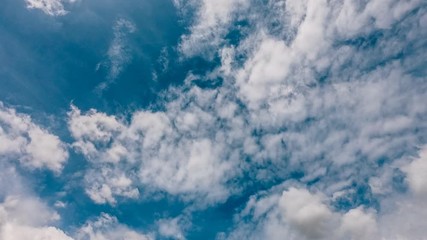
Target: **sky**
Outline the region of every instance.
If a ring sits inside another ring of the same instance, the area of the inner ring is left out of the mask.
[[[169,239],[260,240],[422,240],[427,239],[427,70],[427,1],[421,0],[0,0],[0,240],[140,240]]]

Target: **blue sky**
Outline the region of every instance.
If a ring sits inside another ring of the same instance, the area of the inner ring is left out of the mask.
[[[427,210],[427,4],[422,0],[332,0],[122,0],[1,0],[0,16],[0,240],[40,240],[255,239],[333,239],[425,239]]]

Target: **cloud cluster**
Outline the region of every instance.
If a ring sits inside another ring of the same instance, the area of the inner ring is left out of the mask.
[[[226,238],[229,239],[296,239],[378,239],[378,231],[375,213],[373,210],[360,207],[352,209],[346,212],[339,212],[335,211],[328,206],[326,197],[320,193],[312,193],[303,188],[290,187],[281,194],[269,194],[266,196],[252,198],[244,210],[239,216],[239,222],[236,229]]]
[[[69,114],[69,129],[75,139],[73,146],[89,160],[98,171],[88,171],[86,176],[88,185],[87,190],[92,199],[99,203],[115,203],[114,196],[125,197],[138,197],[138,187],[143,188],[145,192],[166,192],[173,195],[177,195],[186,200],[196,200],[207,203],[221,201],[228,197],[231,190],[225,186],[240,170],[239,163],[241,151],[239,146],[243,145],[244,125],[243,119],[236,115],[237,107],[235,103],[229,103],[226,96],[217,90],[205,91],[199,88],[192,88],[184,96],[180,96],[166,105],[167,111],[140,111],[133,113],[129,121],[92,110],[84,114],[74,106]],[[216,106],[211,112],[212,104]]]
[[[18,113],[13,109],[5,106],[0,102],[0,159],[17,160],[24,166],[30,169],[36,169],[47,168],[59,174],[68,158],[68,152],[65,144],[56,136],[32,122],[30,116]]]
[[[287,183],[251,197],[246,206],[236,217],[236,228],[227,235],[222,235],[222,238],[235,239],[338,239],[423,239],[425,235],[425,224],[422,219],[426,217],[425,205],[426,198],[424,184],[422,188],[414,184],[414,180],[419,181],[425,181],[425,174],[420,174],[422,168],[413,172],[414,167],[426,166],[425,148],[420,150],[420,156],[409,163],[401,167],[407,174],[406,180],[408,181],[410,188],[408,193],[395,193],[386,198],[381,200],[382,208],[381,212],[362,205],[348,210],[336,209],[332,207],[333,198],[325,195],[321,192],[311,192],[301,185],[292,186],[296,183]]]
[[[104,213],[97,218],[92,220],[88,220],[81,226],[68,227],[73,231],[67,233],[60,228],[61,219],[60,215],[41,199],[37,197],[29,186],[30,184],[17,172],[15,168],[1,161],[0,180],[0,239],[5,240],[26,240],[28,239],[41,240],[114,240],[119,239],[144,240],[154,239],[150,235],[146,235],[130,229],[126,226],[122,224],[114,217]],[[66,207],[62,202],[61,207]]]
[[[175,1],[176,6],[183,11],[188,7],[194,14],[189,33],[183,35],[179,47],[184,58],[200,55],[220,57],[220,65],[211,72],[197,76],[190,73],[183,86],[167,89],[159,106],[119,116],[109,115],[93,109],[83,113],[76,105],[68,112],[68,126],[73,139],[72,147],[89,161],[89,168],[85,170],[84,184],[86,193],[95,203],[117,205],[124,199],[136,199],[164,193],[193,204],[206,206],[222,202],[256,184],[279,185],[278,190],[255,194],[240,214],[234,230],[223,235],[228,238],[269,239],[360,239],[396,238],[415,239],[424,236],[422,218],[427,214],[416,209],[425,205],[425,149],[412,161],[427,134],[427,85],[425,79],[425,40],[427,36],[427,9],[420,0],[399,1],[395,0],[353,1],[345,0],[266,1],[265,6],[258,1]],[[55,171],[60,170],[67,156],[66,151],[59,139],[33,124],[28,116],[16,114],[13,110],[0,106],[0,155],[16,155],[21,163],[32,168],[47,167]],[[136,29],[130,21],[119,19],[115,26],[115,36],[108,52],[109,81],[116,78],[131,59],[125,43],[127,35]],[[102,215],[99,220],[87,223],[80,235],[88,238],[113,239],[119,235],[105,231],[111,223],[118,224],[114,217]],[[159,221],[161,235],[184,238],[177,219]],[[118,231],[138,239],[149,239],[147,235],[140,235],[119,224]],[[230,31],[239,31],[239,39],[228,39]],[[290,179],[298,183],[292,186],[280,187]],[[414,220],[406,224],[395,216]]]

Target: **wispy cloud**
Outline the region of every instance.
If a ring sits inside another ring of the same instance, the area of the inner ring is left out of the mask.
[[[66,4],[73,3],[77,2],[77,0],[25,0],[27,5],[27,8],[32,9],[39,9],[45,13],[45,14],[53,16],[57,16],[66,15],[69,11],[65,10],[64,3]]]
[[[114,37],[111,43],[107,52],[107,60],[100,63],[97,67],[97,69],[101,66],[106,67],[108,72],[107,79],[106,81],[98,85],[97,90],[101,91],[107,88],[110,84],[114,82],[126,66],[132,60],[132,56],[130,50],[127,39],[129,34],[133,33],[137,30],[135,24],[128,20],[121,18],[115,22],[113,27]]]

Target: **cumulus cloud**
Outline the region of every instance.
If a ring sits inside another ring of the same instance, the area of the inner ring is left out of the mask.
[[[158,234],[164,238],[180,240],[186,239],[185,236],[186,231],[190,228],[191,228],[191,224],[187,218],[186,216],[177,216],[179,217],[161,219],[157,222],[158,230]]]
[[[427,177],[425,173],[426,173],[427,167],[427,147],[425,147],[419,151],[419,157],[415,159],[410,163],[406,166],[403,167],[403,171],[406,173],[407,177],[408,178],[406,178],[410,188],[415,194],[420,195],[426,195],[427,193]]]
[[[24,198],[16,196],[8,196],[0,205],[0,233],[1,239],[8,240],[21,240],[26,239],[49,240],[72,240],[72,238],[68,236],[61,230],[55,227],[47,225],[48,223],[58,219],[59,216],[53,212],[49,211],[47,207],[37,199],[27,196]]]
[[[56,226],[61,217],[40,199],[35,196],[21,177],[14,168],[3,162],[2,161],[0,175],[0,239],[9,240],[22,240],[26,239],[49,240],[73,240],[69,236]]]
[[[119,240],[123,239],[136,240],[149,240],[154,238],[152,236],[143,234],[130,229],[124,225],[120,224],[116,218],[107,214],[103,213],[96,219],[92,221],[88,221],[85,225],[81,227],[77,235],[76,239],[80,240]]]
[[[150,234],[143,234],[133,230],[118,222],[117,218],[104,213],[97,218],[92,220],[87,220],[85,224],[71,228],[72,232],[66,232],[59,227],[61,218],[59,214],[50,207],[45,201],[34,194],[28,183],[14,168],[4,163],[0,163],[2,167],[0,173],[0,239],[5,240],[25,240],[29,239],[42,240],[111,240],[117,239],[144,240],[154,239]],[[55,203],[55,207],[60,208],[68,207],[64,203],[59,201]]]
[[[335,194],[335,202],[344,201],[352,207],[357,207],[362,200],[355,194],[356,188],[367,188],[366,201],[374,201],[373,195],[380,192],[379,183],[388,181],[389,186],[398,167],[397,163],[414,152],[426,131],[424,117],[427,113],[427,107],[421,103],[427,99],[425,80],[411,70],[422,65],[412,46],[423,44],[419,34],[426,35],[419,20],[426,14],[419,1],[375,1],[355,3],[348,1],[268,1],[276,7],[273,14],[266,14],[261,6],[251,2],[250,9],[235,6],[250,4],[237,1],[221,5],[207,0],[197,4],[190,2],[176,2],[177,6],[196,9],[194,31],[184,39],[202,29],[231,24],[235,15],[251,23],[241,40],[234,46],[220,45],[221,65],[212,72],[201,76],[192,76],[207,82],[220,77],[223,84],[213,88],[202,88],[194,81],[186,81],[183,87],[167,89],[161,111],[140,110],[133,113],[129,121],[123,117],[107,115],[94,110],[84,113],[73,106],[69,116],[69,128],[75,139],[73,146],[102,172],[87,171],[87,192],[98,203],[115,203],[115,197],[136,198],[143,191],[166,192],[185,200],[194,199],[204,202],[220,202],[237,192],[239,177],[249,176],[246,181],[269,181],[277,179],[285,180],[294,173],[301,173],[301,183],[310,183],[330,197]],[[383,15],[383,7],[394,14],[388,16]],[[348,22],[352,25],[345,26],[341,23]],[[378,175],[385,179],[378,182]],[[353,16],[361,21],[352,21]]]
[[[310,239],[424,239],[426,224],[423,220],[427,217],[425,192],[419,188],[418,181],[423,181],[425,174],[421,174],[425,160],[425,146],[419,150],[419,155],[409,162],[405,161],[401,167],[406,174],[406,181],[409,187],[408,192],[395,192],[380,200],[381,208],[376,210],[363,205],[347,210],[333,207],[334,195],[330,196],[326,195],[317,189],[309,190],[301,185],[291,181],[275,187],[268,191],[259,193],[251,197],[246,206],[235,218],[236,228],[227,235],[221,234],[219,238],[234,239]]]
[[[64,4],[74,3],[78,0],[26,0],[27,8],[32,9],[39,9],[45,13],[45,14],[53,16],[58,16],[65,15],[69,12],[65,10]]]
[[[17,160],[24,166],[33,169],[47,168],[59,174],[68,158],[68,152],[65,144],[56,136],[32,122],[32,121],[29,115],[17,113],[14,109],[4,106],[0,101],[0,157],[4,159]]]
[[[255,2],[229,1],[223,4],[206,0],[201,2],[174,1],[178,7],[195,9],[194,22],[188,34],[183,36],[180,47],[184,57],[217,52],[221,62],[217,69],[204,75],[189,75],[183,86],[166,90],[158,109],[134,111],[129,117],[109,115],[95,110],[83,112],[73,105],[68,116],[68,125],[73,138],[73,147],[87,159],[91,168],[85,171],[85,191],[95,203],[118,204],[120,200],[148,197],[153,193],[167,194],[188,202],[205,205],[220,203],[254,183],[279,184],[293,178],[298,184],[255,194],[237,217],[235,230],[222,236],[232,239],[385,239],[421,239],[425,233],[423,203],[426,193],[425,150],[420,151],[418,159],[410,160],[419,146],[425,144],[427,107],[427,87],[424,75],[419,73],[426,63],[420,55],[425,45],[427,10],[421,1],[357,1],[267,1],[269,6],[275,6],[271,13]],[[241,39],[232,45],[224,39],[235,19],[249,22]],[[176,219],[160,221],[159,231],[163,236],[180,238],[183,234]],[[198,85],[198,79],[205,82],[222,79],[220,86],[204,87]]]
[[[251,198],[246,207],[239,216],[237,227],[231,234],[226,237],[228,239],[287,239],[378,239],[375,213],[371,210],[360,207],[352,209],[344,213],[335,211],[328,205],[328,199],[321,193],[313,193],[303,188],[291,187],[283,191],[281,195],[277,193],[272,193],[262,196],[255,196]]]
[[[97,172],[87,171],[89,195],[97,202],[115,202],[111,196],[120,196],[125,197],[136,196],[137,188],[142,186],[145,191],[164,192],[178,196],[186,200],[196,200],[206,203],[221,201],[229,196],[230,190],[226,188],[225,184],[240,171],[238,164],[240,150],[232,147],[243,143],[238,138],[244,133],[241,127],[244,123],[239,117],[235,116],[236,106],[225,102],[225,96],[216,91],[206,92],[199,88],[192,88],[190,94],[195,102],[189,102],[188,96],[178,97],[167,105],[168,111],[164,112],[140,111],[133,113],[130,122],[92,110],[87,113],[82,113],[74,106],[69,114],[69,129],[75,139],[73,146],[90,160],[94,167],[98,168]],[[207,111],[213,101],[218,104],[217,112]],[[122,184],[114,183],[105,179],[122,179]],[[97,178],[104,171],[112,176]],[[228,118],[232,121],[223,121]]]

